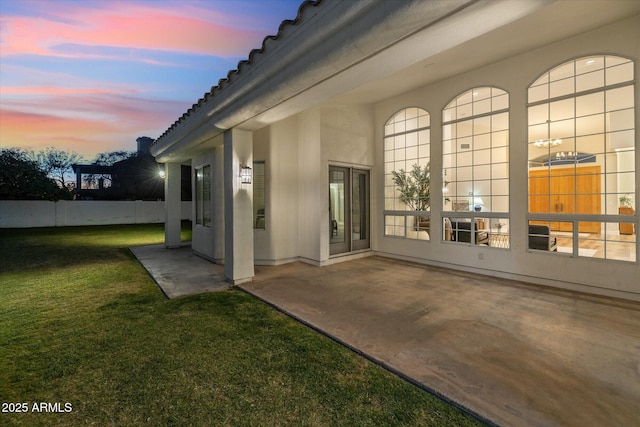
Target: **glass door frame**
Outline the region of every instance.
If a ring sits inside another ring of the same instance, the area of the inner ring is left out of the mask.
[[[367,169],[345,166],[329,165],[329,201],[329,256],[346,254],[352,252],[370,249],[370,171]],[[334,173],[342,173],[343,179],[342,193],[335,191],[332,195],[332,186],[340,183],[332,178]],[[337,207],[342,210],[343,217],[339,217],[339,223],[333,211]],[[354,207],[359,208],[359,221],[354,225]],[[359,194],[358,200],[354,200],[354,192]],[[342,200],[336,200],[335,196],[342,196]],[[354,233],[356,224],[358,233]],[[358,186],[355,192],[354,185]],[[342,236],[342,240],[337,240]]]

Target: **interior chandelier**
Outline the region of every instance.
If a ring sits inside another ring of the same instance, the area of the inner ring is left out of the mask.
[[[561,139],[557,139],[551,140],[553,139],[548,139],[544,140],[540,139],[541,140],[537,140],[534,142],[534,146],[538,148],[546,148],[550,146],[552,147],[557,146],[562,144],[562,140]]]

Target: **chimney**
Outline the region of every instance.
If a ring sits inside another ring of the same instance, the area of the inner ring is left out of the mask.
[[[144,137],[139,137],[136,139],[137,143],[137,153],[145,155],[149,154],[149,149],[154,140],[153,139],[149,137],[143,136]]]

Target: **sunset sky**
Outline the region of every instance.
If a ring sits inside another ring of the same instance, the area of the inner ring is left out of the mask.
[[[251,49],[260,47],[265,36],[275,34],[282,20],[295,18],[301,0],[149,0],[127,1],[101,0],[0,0],[0,146],[25,148],[37,151],[42,148],[51,147],[77,152],[90,162],[100,152],[135,149],[137,136],[157,137],[243,59],[247,58]]]

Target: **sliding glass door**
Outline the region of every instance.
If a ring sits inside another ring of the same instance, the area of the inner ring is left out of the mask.
[[[366,249],[370,247],[369,238],[369,171],[345,167],[329,166],[329,213],[330,251],[331,255]]]

